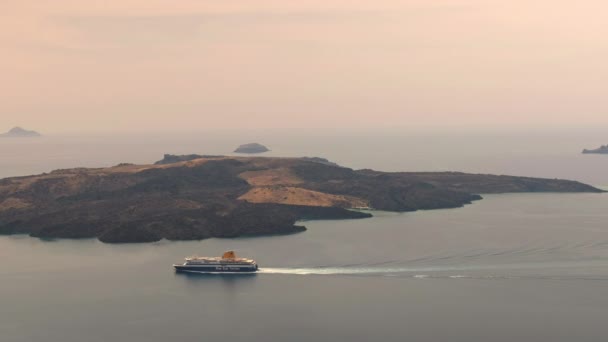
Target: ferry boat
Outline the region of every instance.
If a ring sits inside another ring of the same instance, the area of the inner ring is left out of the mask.
[[[255,273],[258,269],[258,265],[254,260],[245,258],[238,258],[234,251],[227,251],[220,257],[202,257],[194,256],[185,258],[185,262],[182,264],[174,264],[173,267],[179,272],[214,273]]]

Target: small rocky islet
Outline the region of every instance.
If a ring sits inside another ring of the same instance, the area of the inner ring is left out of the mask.
[[[79,168],[59,170],[40,175],[0,179],[0,234],[24,234],[44,238],[97,238],[106,243],[149,242],[161,240],[196,240],[214,237],[227,238],[242,236],[297,233],[307,229],[297,222],[316,219],[358,219],[372,216],[369,212],[356,209],[370,209],[399,212],[461,207],[483,198],[478,194],[520,192],[603,192],[598,189],[576,181],[449,172],[381,172],[368,169],[355,170],[337,165],[321,158],[235,157],[190,155],[184,156],[167,155],[156,164],[138,165],[123,163],[109,168]]]
[[[598,148],[589,150],[590,149],[585,149],[581,152],[584,154],[608,154],[608,145],[603,145]]]
[[[267,147],[261,144],[257,143],[247,143],[249,144],[245,144],[241,145],[234,150],[235,153],[251,154],[255,154],[262,153],[270,151]]]

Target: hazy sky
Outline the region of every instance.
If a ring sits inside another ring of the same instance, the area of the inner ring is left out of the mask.
[[[46,132],[78,131],[188,130],[235,127],[239,128],[326,127],[345,125],[356,128],[431,125],[475,125],[608,124],[608,29],[606,1],[516,0],[320,0],[113,0],[1,0],[0,5],[0,131],[17,124]]]

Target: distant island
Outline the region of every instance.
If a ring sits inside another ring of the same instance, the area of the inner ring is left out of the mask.
[[[248,144],[244,144],[239,146],[234,152],[237,153],[242,153],[251,154],[262,153],[270,151],[267,147],[258,143],[250,143]]]
[[[584,149],[582,153],[585,154],[608,154],[608,145],[604,145],[592,150]]]
[[[39,137],[42,135],[41,134],[35,131],[30,130],[26,130],[20,127],[15,127],[5,133],[0,134],[0,137],[4,138],[21,137]]]
[[[321,158],[274,158],[209,156],[205,157],[165,155],[164,160],[153,165],[137,165],[125,163],[106,168],[80,168],[60,170],[33,176],[0,179],[0,234],[24,234],[44,238],[97,238],[105,243],[148,242],[162,240],[191,240],[215,237],[227,238],[240,236],[295,233],[307,229],[296,222],[315,219],[355,219],[371,217],[370,213],[355,209],[371,209],[397,212],[460,207],[483,198],[477,194],[519,192],[603,192],[599,189],[575,181],[449,172],[381,172],[368,169],[358,170],[342,167]]]

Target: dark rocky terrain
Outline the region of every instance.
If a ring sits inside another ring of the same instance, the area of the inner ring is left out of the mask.
[[[244,144],[237,147],[234,152],[237,153],[253,154],[262,153],[270,151],[267,147],[258,143],[247,143],[249,144]]]
[[[608,145],[603,145],[596,149],[588,150],[589,149],[585,149],[581,152],[584,154],[608,154]]]
[[[363,208],[403,212],[427,209],[456,208],[480,199],[479,193],[532,192],[602,192],[595,188],[578,182],[563,180],[456,173],[391,173],[368,170],[354,170],[338,166],[324,159],[310,158],[208,157],[190,156],[167,156],[155,165],[121,164],[110,168],[57,170],[47,174],[0,180],[0,234],[25,234],[47,238],[98,238],[104,242],[148,242],[163,239],[180,240],[292,233],[305,230],[297,221],[317,219],[346,219],[371,217],[370,214],[348,209]]]
[[[42,135],[36,131],[26,130],[20,127],[15,127],[5,133],[0,134],[0,137],[12,138],[12,137],[16,138],[23,137],[39,137]]]

